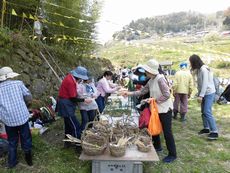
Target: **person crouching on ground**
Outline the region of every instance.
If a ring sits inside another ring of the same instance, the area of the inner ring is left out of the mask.
[[[167,82],[163,74],[159,74],[158,67],[159,69],[159,63],[154,59],[150,59],[147,63],[147,64],[141,67],[145,70],[146,76],[150,78],[150,79],[146,85],[139,91],[131,92],[124,92],[123,95],[134,95],[136,96],[145,94],[150,91],[150,97],[155,99],[158,107],[160,121],[161,121],[162,126],[165,140],[168,151],[168,156],[166,156],[163,160],[163,162],[167,163],[171,163],[172,162],[177,158],[176,149],[174,138],[172,132],[172,114],[173,104],[171,99],[170,98],[170,90]],[[160,135],[156,135],[158,136],[153,136],[154,147],[157,151],[162,151],[160,139]]]
[[[87,73],[87,69],[81,66],[78,66],[77,68],[71,71],[70,72],[64,79],[59,90],[58,100],[57,104],[57,108],[56,108],[59,115],[64,118],[65,130],[65,135],[69,134],[76,138],[80,139],[81,135],[81,133],[80,124],[75,115],[75,112],[78,101],[79,102],[91,103],[93,99],[87,98],[77,98],[78,94],[77,92],[78,84],[82,79],[87,80],[88,78]],[[64,147],[68,147],[72,145],[71,144],[67,142],[65,142]]]
[[[216,122],[212,113],[212,107],[214,102],[215,96],[215,92],[216,92],[212,73],[208,66],[206,66],[200,58],[199,56],[194,54],[195,55],[190,56],[189,60],[190,62],[191,68],[193,71],[196,70],[197,80],[198,97],[197,100],[199,104],[200,102],[201,108],[202,118],[203,122],[203,126],[204,128],[198,132],[199,135],[208,134],[208,139],[214,140],[213,139],[218,139],[218,130],[216,124]]]
[[[18,80],[10,80],[10,79],[18,76],[19,74],[14,72],[10,67],[4,67],[0,69],[0,93],[1,97],[0,102],[0,119],[5,125],[6,132],[8,137],[9,147],[8,159],[8,163],[7,167],[12,168],[16,166],[18,162],[17,159],[17,146],[20,137],[21,147],[25,154],[25,159],[28,165],[32,167],[32,152],[31,154],[32,146],[32,139],[28,121],[29,119],[29,112],[27,108],[27,104],[31,103],[32,96],[29,90],[25,86],[22,81]]]
[[[176,71],[175,77],[173,83],[173,94],[175,98],[174,100],[173,107],[174,107],[173,111],[174,115],[173,118],[176,119],[177,119],[177,115],[179,111],[180,113],[180,118],[183,123],[186,119],[186,114],[188,110],[188,99],[191,95],[193,87],[193,79],[191,74],[190,71],[187,70],[187,63],[183,62],[180,65],[180,69],[177,73]],[[180,104],[180,108],[179,110],[179,106]]]

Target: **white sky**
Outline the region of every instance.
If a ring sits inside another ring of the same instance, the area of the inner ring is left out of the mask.
[[[112,39],[112,34],[116,31],[121,31],[122,27],[129,24],[133,20],[145,17],[150,17],[158,15],[167,14],[174,12],[187,11],[192,10],[190,11],[195,11],[203,13],[210,13],[215,12],[221,10],[226,10],[230,5],[230,0],[104,0],[100,21],[98,24],[98,34],[99,32],[98,38],[101,42],[105,42]],[[99,1],[103,1],[103,0],[99,0]]]

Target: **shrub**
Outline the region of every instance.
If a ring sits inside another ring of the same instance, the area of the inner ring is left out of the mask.
[[[230,62],[221,62],[217,64],[217,68],[230,68]]]

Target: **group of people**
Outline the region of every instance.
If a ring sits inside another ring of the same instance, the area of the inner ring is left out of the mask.
[[[77,68],[69,72],[62,82],[59,91],[57,103],[57,111],[60,116],[64,118],[65,130],[65,134],[69,134],[80,139],[82,131],[85,129],[87,122],[94,120],[98,110],[101,114],[105,107],[105,98],[107,93],[113,93],[121,88],[117,85],[112,83],[111,81],[113,73],[110,71],[105,71],[103,75],[99,80],[96,87],[86,68],[82,67],[83,66],[78,66]],[[75,111],[78,104],[79,107],[82,121],[81,124],[75,115]],[[71,146],[71,143],[65,141],[65,147]]]
[[[168,152],[168,154],[163,160],[163,162],[170,163],[174,161],[177,157],[176,147],[172,129],[172,118],[177,118],[177,114],[180,113],[180,117],[182,121],[186,121],[186,114],[188,110],[188,99],[192,92],[193,80],[189,71],[187,71],[187,63],[180,64],[181,70],[176,73],[174,82],[171,88],[167,79],[160,69],[159,63],[155,59],[151,59],[145,64],[137,68],[136,74],[140,75],[136,83],[144,85],[139,90],[133,91],[123,91],[122,96],[142,96],[147,94],[147,101],[150,97],[155,99],[158,107],[158,111]],[[87,69],[81,66],[78,66],[67,74],[61,84],[58,95],[56,110],[60,116],[64,118],[65,134],[69,134],[80,139],[82,131],[83,131],[88,121],[93,121],[98,110],[101,114],[105,107],[106,94],[115,92],[122,87],[111,82],[113,73],[110,71],[105,71],[103,75],[95,85],[93,80]],[[32,140],[28,122],[29,118],[29,112],[27,106],[33,98],[31,94],[21,80],[10,80],[20,74],[14,72],[10,67],[2,67],[0,70],[0,120],[5,124],[6,132],[8,136],[9,147],[8,162],[8,167],[13,169],[17,164],[17,147],[20,136],[21,146],[25,154],[25,159],[28,165],[32,166]],[[201,110],[201,115],[203,122],[203,128],[197,133],[201,135],[207,134],[209,139],[218,139],[218,131],[214,117],[212,113],[212,107],[215,96],[215,88],[213,78],[213,74],[208,66],[206,66],[198,55],[192,55],[189,59],[191,70],[196,75],[198,92],[197,96],[197,100],[200,104]],[[160,135],[152,137],[153,144],[157,152],[162,150],[160,139]],[[78,104],[82,119],[82,123],[75,117],[75,112]],[[171,90],[175,96],[174,103],[171,98]],[[65,143],[65,147],[69,147],[70,143]]]
[[[193,82],[193,78],[190,72],[187,68],[188,64],[183,61],[180,65],[180,70],[175,74],[175,78],[171,87],[167,78],[164,74],[160,69],[159,63],[154,59],[150,59],[146,65],[142,65],[140,66],[145,72],[147,82],[143,86],[140,90],[132,92],[124,92],[123,95],[130,96],[132,95],[137,96],[142,96],[146,94],[150,94],[148,98],[154,98],[157,104],[160,121],[162,125],[164,137],[168,151],[168,155],[163,159],[163,162],[170,163],[174,161],[177,157],[176,147],[172,131],[172,117],[177,120],[177,114],[180,113],[180,118],[183,123],[186,119],[186,114],[188,110],[188,99],[191,95],[194,87]],[[195,55],[190,56],[189,60],[192,73],[195,74],[197,81],[197,90],[198,88],[197,99],[198,103],[200,103],[201,111],[201,115],[203,123],[203,128],[197,133],[201,135],[207,134],[208,139],[213,140],[218,139],[218,131],[215,119],[212,113],[212,106],[214,102],[216,92],[213,78],[213,74],[209,67],[205,65],[199,56],[194,54]],[[161,151],[162,149],[160,141],[160,136],[158,135],[152,137],[154,148],[155,146],[156,151]],[[174,103],[170,96],[173,91],[174,99]]]

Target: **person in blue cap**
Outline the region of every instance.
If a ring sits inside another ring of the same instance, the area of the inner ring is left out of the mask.
[[[78,67],[68,73],[66,77],[63,80],[59,90],[58,101],[57,107],[57,111],[60,116],[64,118],[65,130],[65,135],[69,134],[80,139],[81,135],[81,133],[80,124],[75,115],[75,112],[78,101],[79,102],[91,103],[93,99],[89,98],[78,98],[77,87],[78,89],[78,83],[82,80],[88,80],[87,71],[87,69],[81,66],[78,66]],[[72,145],[71,144],[67,142],[65,142],[64,147],[68,147]]]
[[[186,62],[182,62],[181,64],[180,62],[180,70],[176,72],[175,77],[173,83],[173,94],[175,98],[174,100],[173,109],[173,114],[174,112],[173,118],[176,119],[177,119],[177,114],[180,113],[180,118],[182,122],[186,120],[186,114],[188,110],[188,99],[190,96],[192,92],[193,88],[193,79],[191,74],[190,71],[187,70],[187,64]]]

